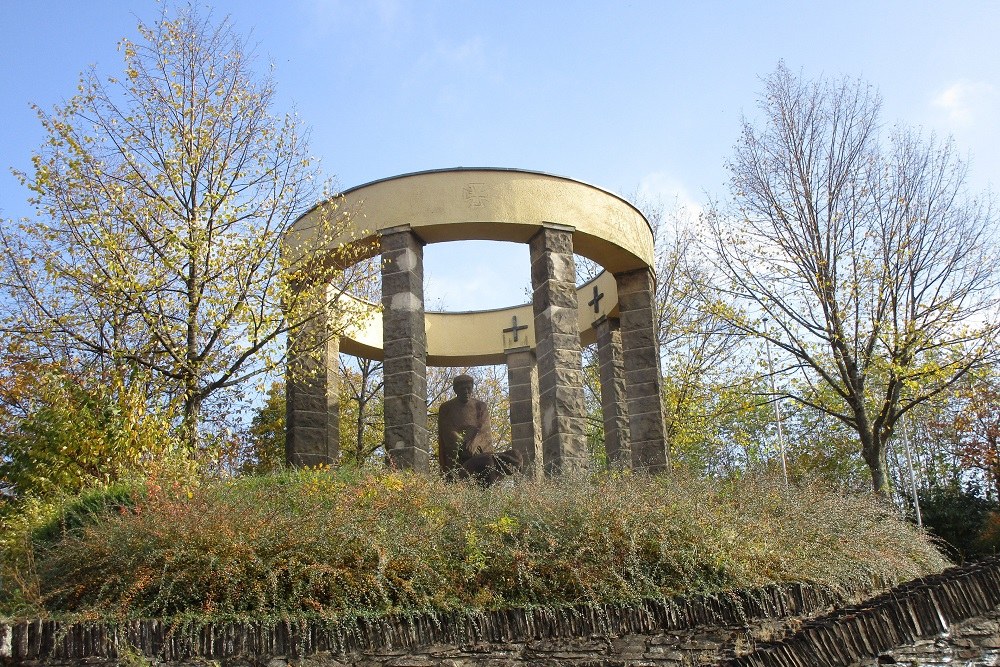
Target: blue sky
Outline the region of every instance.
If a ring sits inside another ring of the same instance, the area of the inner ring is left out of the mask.
[[[217,16],[231,15],[238,31],[249,34],[262,66],[272,62],[279,93],[277,112],[295,109],[312,128],[312,151],[343,188],[410,171],[461,166],[517,167],[569,176],[626,195],[636,192],[692,204],[726,193],[725,163],[738,136],[741,114],[753,115],[761,81],[780,60],[809,76],[845,74],[864,77],[882,90],[886,126],[899,122],[953,137],[972,160],[972,184],[978,188],[997,185],[1000,172],[1000,1],[724,2],[711,0],[610,2],[381,0],[377,1],[304,0],[219,2],[208,2]],[[47,108],[74,93],[79,72],[94,63],[103,73],[118,73],[122,61],[115,44],[123,36],[135,37],[137,20],[155,21],[161,5],[151,0],[0,0],[0,216],[6,219],[28,214],[25,194],[8,168],[27,168],[43,137],[30,103]],[[526,248],[504,244],[445,244],[427,247],[428,302],[458,309],[501,306],[523,301],[528,277]]]

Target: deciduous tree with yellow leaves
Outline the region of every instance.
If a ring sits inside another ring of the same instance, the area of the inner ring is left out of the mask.
[[[271,78],[259,75],[242,39],[234,31],[228,19],[216,23],[190,5],[171,14],[169,7],[154,25],[139,24],[140,41],[123,40],[124,71],[120,76],[103,77],[94,70],[82,75],[77,94],[51,112],[37,111],[48,139],[33,157],[33,171],[20,174],[38,214],[0,232],[0,257],[9,310],[3,327],[41,349],[57,349],[77,360],[106,367],[127,364],[155,377],[163,400],[176,406],[183,439],[194,448],[210,401],[233,398],[232,388],[283,363],[284,335],[329,310],[338,293],[361,279],[350,258],[320,266],[294,265],[279,252],[283,232],[321,193],[317,167],[309,155],[303,126],[294,115],[273,115],[274,87]],[[327,206],[329,217],[311,237],[316,244],[328,244],[344,223],[344,213]],[[295,290],[290,287],[303,281],[335,285],[323,298],[315,298],[319,290]]]

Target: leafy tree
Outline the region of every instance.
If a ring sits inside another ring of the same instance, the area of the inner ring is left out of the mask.
[[[981,474],[987,496],[1000,500],[1000,381],[993,375],[964,384],[957,392],[958,408],[951,417],[948,430],[954,432],[956,440],[956,453],[963,467]]]
[[[879,135],[879,97],[868,84],[850,79],[806,81],[782,65],[765,81],[761,123],[745,122],[730,165],[734,215],[715,210],[711,217],[718,266],[742,309],[721,311],[729,322],[743,332],[769,341],[789,362],[783,369],[804,381],[785,390],[787,397],[838,419],[855,432],[876,493],[888,491],[886,448],[902,416],[996,357],[997,260],[991,232],[997,220],[988,200],[969,195],[966,186],[966,167],[952,143],[898,129],[883,141]]]
[[[1000,472],[1000,416],[997,405],[1000,400],[1000,377],[997,365],[993,364],[969,374],[947,391],[907,415],[906,426],[924,478],[923,484],[926,488],[974,484],[987,499],[1000,501],[1000,487],[996,484]]]
[[[837,420],[824,413],[798,403],[786,402],[782,411],[782,420],[787,450],[787,467],[789,476],[793,481],[820,480],[827,488],[838,488],[850,492],[859,492],[870,485],[870,477],[864,464],[857,456],[857,438],[853,431]]]
[[[717,374],[702,383],[691,377],[683,377],[681,386],[673,384],[678,376],[668,374],[664,379],[664,403],[667,415],[667,432],[671,442],[672,454],[676,463],[703,474],[725,478],[740,474],[749,468],[760,468],[778,460],[779,454],[772,431],[774,424],[773,410],[757,381],[731,373],[731,384],[727,385],[723,374]]]
[[[3,282],[11,308],[3,327],[41,346],[62,350],[107,369],[123,362],[149,372],[165,396],[177,403],[185,441],[194,448],[209,400],[238,397],[231,389],[282,362],[284,336],[322,312],[358,275],[337,269],[349,261],[306,267],[302,247],[282,255],[280,246],[285,228],[318,196],[317,174],[299,120],[271,115],[275,87],[269,78],[257,76],[245,45],[227,19],[216,25],[189,6],[171,18],[166,11],[154,25],[139,24],[140,41],[122,40],[123,75],[102,78],[94,69],[82,76],[77,94],[51,112],[37,111],[49,139],[33,157],[34,172],[19,174],[39,217],[0,231]],[[324,247],[346,219],[329,206],[328,215],[310,235],[310,243]],[[303,281],[337,285],[335,290],[291,290]]]
[[[970,378],[966,378],[948,390],[925,402],[908,413],[897,434],[909,442],[917,484],[920,489],[930,489],[961,485],[965,473],[959,453],[960,436],[954,426],[962,406],[959,396]]]
[[[284,382],[273,382],[268,390],[265,403],[256,410],[244,435],[245,446],[241,456],[241,469],[245,472],[256,474],[271,472],[280,469],[285,461],[286,402]]]
[[[60,493],[74,493],[93,486],[106,485],[136,472],[152,460],[167,457],[179,444],[170,435],[170,423],[148,409],[142,384],[116,374],[88,380],[79,378],[57,369],[49,369],[37,374],[19,373],[17,387],[4,387],[4,404],[19,404],[18,413],[5,411],[0,439],[0,486],[5,494],[19,502],[28,497],[45,498]]]

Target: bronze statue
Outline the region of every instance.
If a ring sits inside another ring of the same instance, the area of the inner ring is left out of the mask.
[[[497,454],[494,449],[489,412],[486,403],[472,397],[474,382],[473,378],[464,374],[456,377],[452,382],[456,397],[442,404],[438,414],[439,463],[442,474],[449,479],[473,479],[487,485],[494,483],[502,477],[521,470],[522,458],[517,452],[510,451]]]

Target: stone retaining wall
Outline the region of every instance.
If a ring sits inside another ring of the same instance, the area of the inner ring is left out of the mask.
[[[807,585],[775,586],[749,592],[622,605],[594,605],[558,610],[520,609],[474,614],[422,615],[330,622],[173,625],[156,619],[119,624],[40,621],[0,626],[0,657],[4,664],[70,665],[167,663],[179,666],[213,663],[234,666],[395,667],[515,667],[537,665],[588,667],[677,667],[696,664],[735,667],[819,667],[825,665],[867,667],[891,660],[910,665],[996,665],[1000,659],[1000,558],[994,558],[905,584],[858,604],[848,604],[832,591]]]
[[[876,667],[891,660],[900,667],[994,667],[1000,664],[1000,610],[952,627],[949,632],[931,639],[926,639],[889,651],[880,658],[884,661],[880,664],[877,658],[869,658],[857,663],[851,667]]]
[[[754,639],[770,637],[798,619],[827,611],[843,599],[826,589],[804,585],[786,585],[724,595],[647,602],[634,605],[594,605],[558,610],[518,609],[477,614],[451,614],[355,620],[337,625],[329,623],[221,624],[172,626],[164,621],[148,620],[119,624],[36,621],[0,627],[0,655],[6,663],[58,665],[65,664],[123,663],[137,656],[177,665],[211,660],[230,665],[267,665],[275,659],[303,664],[402,667],[553,664],[580,665],[681,665],[731,655]]]
[[[794,634],[774,643],[759,646],[751,653],[724,662],[725,667],[815,667],[869,664],[880,656],[886,661],[894,649],[915,645],[924,640],[938,641],[944,649],[948,644],[941,636],[948,636],[951,626],[971,618],[986,617],[1000,608],[1000,556],[964,566],[951,568],[937,575],[910,582],[856,605],[845,606],[830,614],[808,621]]]

